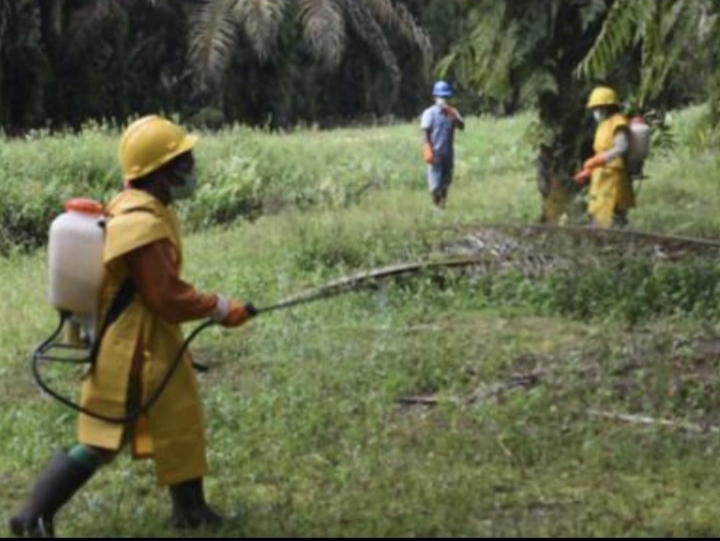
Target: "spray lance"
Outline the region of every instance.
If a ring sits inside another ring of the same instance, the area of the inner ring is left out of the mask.
[[[110,417],[88,410],[56,392],[43,378],[40,368],[41,363],[56,363],[79,366],[85,365],[92,370],[104,333],[114,317],[128,304],[131,296],[119,294],[112,304],[96,337],[96,313],[103,270],[102,251],[104,240],[104,221],[103,208],[100,203],[86,199],[72,199],[65,204],[66,212],[57,217],[51,224],[48,246],[49,272],[49,301],[59,314],[59,324],[55,331],[33,351],[31,367],[35,381],[44,392],[66,406],[78,412],[103,421],[121,424],[130,423],[147,413],[162,395],[192,342],[204,331],[218,323],[209,320],[195,327],[184,341],[158,388],[146,403],[124,416]],[[397,264],[341,278],[269,306],[257,308],[255,316],[292,308],[357,290],[378,280],[438,267],[452,268],[488,263],[487,255],[446,260]],[[193,362],[194,369],[202,372],[207,371],[207,367]],[[114,302],[125,297],[125,302]]]

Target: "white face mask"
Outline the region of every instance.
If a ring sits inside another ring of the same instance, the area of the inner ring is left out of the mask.
[[[436,104],[439,106],[443,107],[447,106],[447,101],[445,98],[437,97],[436,100]]]
[[[183,184],[171,187],[171,196],[173,201],[176,201],[193,198],[197,184],[197,178],[194,169],[190,171],[182,173],[179,172],[175,172],[176,176],[183,180]]]
[[[593,117],[595,121],[599,123],[605,120],[606,116],[604,112],[600,110],[594,110],[593,113]]]

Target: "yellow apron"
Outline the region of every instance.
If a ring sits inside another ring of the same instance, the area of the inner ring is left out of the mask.
[[[190,355],[187,353],[162,394],[147,414],[131,426],[106,422],[81,414],[78,423],[78,436],[81,443],[109,450],[118,450],[122,447],[126,429],[132,436],[133,457],[138,458],[155,458],[158,484],[169,485],[205,476],[207,472],[206,447],[203,421],[196,377],[192,368]],[[84,408],[106,416],[121,417],[127,414],[127,398],[133,355],[138,342],[142,350],[143,363],[141,381],[141,394],[143,403],[153,396],[173,363],[183,343],[181,326],[168,323],[151,313],[137,293],[128,307],[107,330],[99,350],[95,367],[83,383],[81,403]],[[182,247],[176,214],[149,194],[138,190],[126,190],[112,200],[107,209],[109,214],[103,258],[105,267],[100,299],[101,323],[115,295],[130,274],[121,257],[133,250],[158,240],[167,239],[175,246],[179,270],[182,264]]]
[[[604,166],[594,169],[592,173],[589,197],[588,212],[593,218],[596,224],[602,227],[611,227],[615,211],[624,211],[635,207],[635,199],[630,178],[627,171],[625,161],[621,156],[614,159]],[[622,114],[616,114],[600,123],[597,129],[594,142],[594,150],[596,154],[606,152],[614,148],[614,137],[617,130],[628,127],[628,121]]]

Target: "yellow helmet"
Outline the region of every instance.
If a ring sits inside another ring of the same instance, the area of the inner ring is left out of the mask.
[[[148,115],[137,120],[127,127],[122,136],[119,147],[119,158],[125,180],[132,181],[145,176],[160,168],[178,156],[192,149],[198,140],[197,136],[189,135],[179,126],[167,120],[156,115]]]
[[[598,87],[593,90],[590,96],[587,106],[587,108],[592,108],[602,106],[614,105],[619,106],[620,104],[617,94],[613,89],[606,87]]]

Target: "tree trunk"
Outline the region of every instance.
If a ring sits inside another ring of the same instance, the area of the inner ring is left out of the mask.
[[[555,16],[554,33],[544,56],[558,59],[553,72],[558,93],[549,92],[540,96],[539,103],[540,120],[553,134],[551,143],[540,147],[537,165],[538,185],[542,200],[541,222],[557,222],[566,216],[570,221],[580,217],[572,215],[578,213],[584,218],[585,208],[575,208],[573,203],[579,190],[571,178],[592,151],[591,145],[593,137],[592,131],[587,122],[587,111],[585,107],[588,85],[577,80],[574,75],[575,68],[587,53],[594,40],[588,40],[583,31],[577,6],[563,4]],[[568,46],[579,43],[585,46]]]
[[[64,9],[66,0],[37,0],[40,11],[40,24],[42,46],[48,65],[48,71],[43,91],[44,113],[51,124],[58,124],[63,122],[64,118],[62,90],[60,83],[59,71],[62,58],[62,44],[64,24]]]

